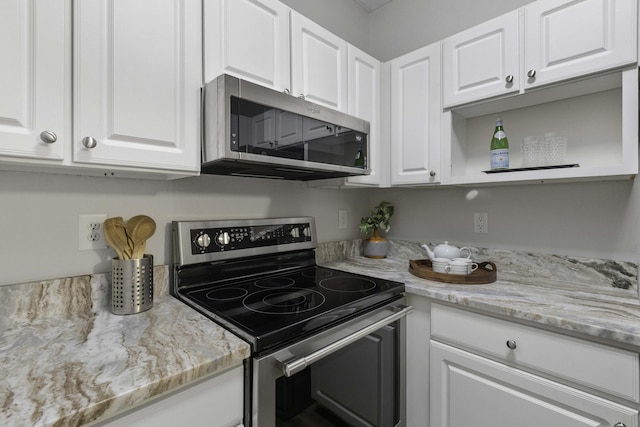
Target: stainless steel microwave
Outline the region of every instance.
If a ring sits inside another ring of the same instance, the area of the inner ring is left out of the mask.
[[[204,86],[203,116],[204,133],[202,148],[202,173],[254,177],[306,180],[330,178],[368,174],[368,145],[369,122],[313,103],[306,100],[257,85],[253,83],[224,74]]]

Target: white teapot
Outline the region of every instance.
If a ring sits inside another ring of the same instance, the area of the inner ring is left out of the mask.
[[[425,250],[432,261],[435,258],[445,258],[449,259],[458,258],[471,258],[471,251],[468,247],[459,248],[455,246],[448,244],[448,241],[445,241],[444,244],[440,244],[435,247],[433,251],[429,248],[429,246],[425,244],[421,245]],[[466,255],[463,254],[466,252]]]

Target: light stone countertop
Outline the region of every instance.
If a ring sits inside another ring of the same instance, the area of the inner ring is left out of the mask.
[[[109,277],[101,274],[0,287],[0,406],[0,426],[74,426],[105,420],[189,384],[240,365],[250,354],[249,345],[168,294],[168,266],[155,266],[154,271],[154,307],[147,312],[125,316],[112,315],[108,306]],[[637,264],[472,248],[474,260],[493,260],[498,266],[498,280],[492,284],[474,285],[446,284],[415,277],[408,270],[408,259],[426,259],[417,242],[393,242],[388,259],[372,260],[361,256],[360,241],[320,244],[315,254],[319,264],[342,270],[404,282],[408,293],[587,337],[640,351],[640,305],[638,297]]]
[[[417,244],[409,242],[393,242],[393,247],[387,259],[370,259],[359,255],[359,248],[340,246],[319,253],[320,263],[327,267],[404,282],[407,293],[417,295],[498,316],[518,320],[545,328],[578,335],[640,352],[640,302],[638,296],[637,265],[630,263],[535,254],[473,249],[475,259],[481,261],[494,261],[498,266],[498,281],[489,284],[473,285],[448,284],[416,277],[409,272],[409,259],[427,259]]]
[[[0,426],[76,426],[112,417],[170,391],[175,391],[196,381],[241,365],[250,352],[249,345],[166,292],[167,266],[154,268],[154,305],[149,311],[131,315],[113,315],[106,304],[106,287],[110,286],[105,275],[86,276],[0,287],[0,327]]]

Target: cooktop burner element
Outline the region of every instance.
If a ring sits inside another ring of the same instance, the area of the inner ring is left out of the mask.
[[[371,279],[359,277],[351,277],[339,276],[321,280],[319,283],[321,288],[331,291],[338,292],[365,292],[373,289],[377,286],[375,281]]]
[[[255,355],[304,338],[404,296],[404,284],[318,266],[315,262],[315,229],[312,218],[233,221],[173,222],[176,252],[171,293],[251,343]]]
[[[287,288],[283,289],[275,289],[255,292],[243,299],[243,306],[254,312],[269,315],[296,314],[300,314],[320,307],[325,301],[325,297],[320,293],[314,290],[299,288]]]

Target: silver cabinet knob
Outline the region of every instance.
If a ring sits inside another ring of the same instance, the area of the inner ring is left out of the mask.
[[[82,139],[82,145],[86,148],[91,149],[96,147],[97,145],[97,141],[95,138],[87,136]]]
[[[301,94],[297,97],[304,100],[305,99],[305,95],[303,94]]]
[[[506,345],[509,349],[514,350],[517,348],[517,344],[515,340],[507,340],[506,343]]]
[[[512,75],[507,75],[505,79],[506,83],[512,83],[514,79],[514,76]]]
[[[40,137],[43,142],[48,144],[55,143],[57,140],[57,135],[52,131],[46,130],[42,132],[41,131]]]
[[[286,87],[283,91],[284,94],[289,94],[290,92],[291,91],[287,88]]]
[[[626,424],[621,422],[618,422],[614,424],[614,427],[626,427]]]
[[[436,172],[432,170],[432,171],[429,172],[429,175],[432,177],[436,176]]]
[[[527,72],[527,76],[530,78],[534,78],[536,75],[536,70],[534,69],[532,69]]]

